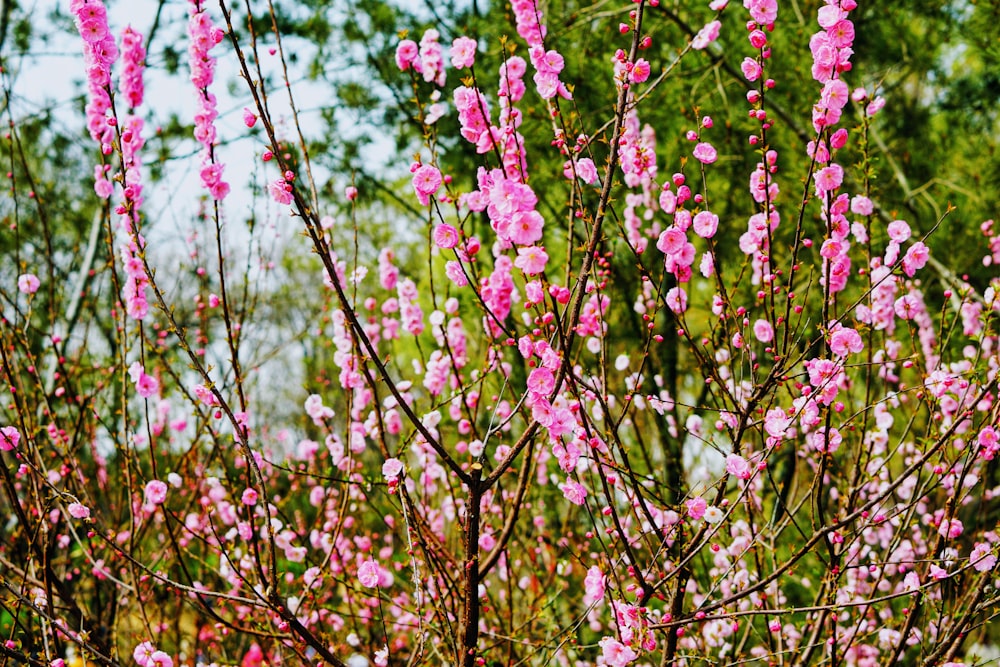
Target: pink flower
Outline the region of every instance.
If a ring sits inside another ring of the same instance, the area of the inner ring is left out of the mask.
[[[419,51],[417,43],[413,40],[405,39],[400,42],[397,47],[395,57],[396,63],[400,70],[404,71],[410,68],[418,56]]]
[[[949,575],[947,571],[939,566],[931,563],[929,570],[929,574],[932,579],[937,580],[941,580],[947,578]]]
[[[91,515],[90,509],[81,503],[75,502],[66,507],[71,517],[78,519],[85,519],[90,517]]]
[[[925,244],[918,241],[909,248],[903,258],[902,263],[902,267],[905,274],[909,277],[913,277],[916,271],[924,267],[929,259],[929,250]]]
[[[256,114],[248,108],[244,108],[243,113],[243,121],[247,128],[252,128],[256,123],[258,118]]]
[[[591,158],[582,158],[576,161],[575,168],[575,176],[578,177],[588,184],[593,184],[597,179],[597,170]],[[574,167],[572,162],[568,161],[564,164],[564,176],[568,179],[574,178]]]
[[[734,453],[728,455],[726,461],[726,470],[729,474],[745,480],[749,479],[752,475],[753,470],[749,462],[743,457]]]
[[[133,658],[140,667],[150,667],[152,655],[156,651],[151,642],[146,641],[137,645],[133,652]]]
[[[760,77],[762,73],[762,69],[759,63],[754,58],[746,57],[741,64],[741,69],[747,81],[752,82],[757,81]]]
[[[649,62],[641,58],[634,63],[631,73],[631,80],[635,83],[642,83],[646,81],[650,74],[651,70]]]
[[[637,655],[634,650],[611,637],[605,637],[598,643],[602,650],[602,656],[605,664],[609,667],[624,667],[636,659]]]
[[[0,428],[0,450],[5,451],[12,451],[18,446],[20,438],[20,434],[16,428],[12,426],[7,426]]]
[[[718,38],[721,27],[721,22],[716,19],[703,27],[698,33],[692,41],[692,48],[698,50],[704,49]]]
[[[889,223],[887,229],[889,237],[891,240],[898,243],[902,243],[909,239],[911,235],[911,228],[904,220],[896,220]]]
[[[434,166],[425,164],[415,170],[412,180],[412,184],[415,191],[421,204],[426,205],[429,203],[429,199],[440,187],[442,183],[442,177],[440,171]]]
[[[836,355],[840,357],[845,357],[852,353],[860,353],[864,348],[864,344],[859,333],[855,329],[841,327],[832,333],[830,340],[830,350]]]
[[[872,214],[874,208],[873,204],[869,198],[862,195],[855,195],[851,201],[851,211],[857,215],[867,216]]]
[[[167,484],[159,480],[153,480],[148,482],[145,488],[145,498],[148,503],[155,505],[161,505],[166,499],[167,491],[168,489]]]
[[[754,322],[753,329],[754,335],[757,340],[763,343],[770,343],[774,338],[774,331],[772,325],[767,320],[759,319]]]
[[[243,505],[248,506],[253,506],[257,503],[258,497],[258,492],[251,488],[245,488],[241,496],[241,501]]]
[[[584,580],[584,588],[585,592],[584,601],[585,605],[590,605],[602,599],[604,595],[606,578],[598,566],[595,565],[590,567]]]
[[[978,572],[985,572],[993,569],[996,565],[997,561],[997,557],[992,553],[990,545],[985,543],[976,543],[970,555],[970,562]]]
[[[715,162],[717,158],[717,151],[710,143],[702,142],[697,144],[693,152],[693,156],[703,164],[710,164]]]
[[[283,205],[288,205],[292,203],[293,199],[293,186],[286,182],[284,178],[278,178],[269,185],[269,191],[273,200],[277,203]]]
[[[963,533],[964,529],[963,523],[959,519],[953,518],[942,522],[938,529],[940,535],[948,539],[955,539]]]
[[[555,377],[550,369],[542,367],[534,369],[529,375],[527,381],[527,389],[530,393],[541,396],[546,396],[554,390],[555,386]]]
[[[687,242],[687,238],[684,232],[675,227],[671,227],[662,232],[657,240],[656,247],[662,252],[667,255],[673,255],[682,251]]]
[[[155,378],[146,374],[141,364],[137,361],[130,366],[128,372],[136,388],[138,394],[144,398],[148,398],[156,395],[159,391],[159,381]]]
[[[477,49],[477,44],[475,40],[468,37],[463,36],[455,39],[452,44],[450,51],[451,62],[453,67],[457,69],[469,68],[473,66]]]
[[[765,431],[771,436],[777,438],[782,438],[789,427],[791,420],[781,408],[773,408],[766,413],[764,423]]]
[[[666,299],[666,303],[670,310],[676,314],[681,314],[687,310],[688,302],[686,291],[680,287],[673,287],[667,292]]]
[[[586,501],[587,492],[585,487],[581,484],[571,479],[567,479],[567,481],[559,487],[566,499],[573,504],[581,507]]]
[[[368,559],[359,566],[357,575],[359,583],[363,586],[370,588],[378,586],[379,580],[379,573],[380,569],[377,563],[372,559]]]
[[[686,501],[685,505],[686,507],[687,513],[692,519],[697,520],[701,519],[704,515],[707,508],[707,503],[702,497],[696,497]]]
[[[404,470],[404,464],[398,458],[389,458],[384,462],[381,470],[383,475],[387,481],[397,480]]]
[[[358,189],[354,186],[347,186],[344,191],[345,197],[348,201],[355,201],[358,196]]]
[[[34,294],[40,288],[40,280],[33,274],[27,273],[19,276],[17,282],[19,291],[25,294]]]
[[[514,261],[514,266],[522,270],[525,275],[536,275],[545,270],[549,257],[545,250],[536,246],[518,248],[518,257]]]
[[[463,287],[468,285],[468,279],[463,271],[461,263],[453,260],[446,263],[445,268],[445,275],[458,287]]]
[[[459,233],[451,224],[442,223],[435,228],[433,236],[435,244],[440,248],[445,249],[451,249],[457,246],[459,241]]]
[[[702,211],[694,216],[692,227],[697,235],[703,238],[712,238],[716,233],[718,229],[719,219],[717,215],[708,211]]]

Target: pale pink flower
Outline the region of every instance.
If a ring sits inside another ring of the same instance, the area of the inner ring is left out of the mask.
[[[859,333],[855,329],[841,327],[832,333],[830,339],[830,350],[836,355],[840,357],[845,357],[852,353],[860,353],[864,348],[864,344]]]
[[[85,519],[90,517],[91,515],[90,509],[84,505],[78,502],[74,502],[68,505],[67,510],[71,517],[78,519]]]
[[[145,488],[145,498],[148,503],[155,505],[159,505],[165,502],[168,489],[167,484],[159,480],[153,480],[148,482]]]
[[[759,63],[754,58],[746,57],[741,64],[741,69],[747,81],[752,82],[757,81],[760,77],[762,73],[762,69]]]
[[[791,420],[781,408],[773,408],[766,413],[764,423],[765,430],[771,436],[777,438],[783,437],[790,424]]]
[[[670,310],[676,314],[681,314],[687,310],[688,302],[686,291],[680,287],[673,287],[668,292],[666,296],[666,303]]]
[[[549,257],[545,250],[537,246],[518,248],[518,257],[514,261],[514,266],[522,270],[525,275],[536,275],[545,270]]]
[[[560,489],[567,500],[577,506],[582,506],[586,501],[587,492],[585,487],[581,483],[568,478],[566,482],[560,485]]]
[[[421,204],[427,205],[429,202],[430,195],[434,194],[440,187],[442,183],[442,177],[440,171],[432,165],[425,164],[417,168],[414,173],[412,180],[412,184],[415,191]]]
[[[604,595],[606,578],[600,569],[596,564],[589,568],[586,576],[584,580],[584,587],[585,593],[584,600],[584,604],[590,605],[602,599]]]
[[[396,480],[404,472],[404,464],[397,458],[389,458],[383,463],[381,471],[386,480],[389,481]]]
[[[753,325],[753,332],[756,339],[763,343],[770,343],[774,338],[774,330],[771,324],[766,319],[757,319]]]
[[[368,559],[361,563],[358,569],[357,577],[360,584],[365,587],[372,588],[378,586],[380,569],[377,563],[372,559]]]
[[[692,227],[697,235],[703,238],[713,238],[717,231],[719,223],[719,219],[717,215],[708,211],[702,211],[694,216]]]
[[[473,66],[477,49],[477,44],[475,40],[468,37],[463,36],[455,39],[452,44],[450,51],[450,55],[452,66],[457,69],[463,69]]]
[[[911,235],[911,228],[904,220],[895,220],[889,223],[887,230],[890,239],[898,243],[902,243],[909,239]]]
[[[692,41],[692,48],[698,50],[704,49],[718,38],[721,27],[721,21],[715,20],[707,24],[700,30]]]
[[[942,522],[938,529],[940,535],[948,539],[955,539],[963,533],[964,529],[963,523],[958,518],[953,518]]]
[[[749,479],[752,475],[753,469],[749,462],[743,457],[737,454],[733,453],[727,456],[726,463],[726,470],[729,474],[745,480]]]
[[[917,271],[925,266],[929,259],[929,248],[923,243],[919,241],[910,246],[902,260],[902,264],[903,272],[909,277],[913,277]]]
[[[249,488],[245,488],[241,496],[241,501],[243,505],[248,506],[252,506],[256,504],[259,496],[256,490]]]
[[[992,552],[990,545],[986,543],[976,543],[970,555],[970,562],[978,572],[985,572],[991,570],[996,566],[997,558]]]
[[[17,282],[19,291],[25,294],[33,294],[38,291],[40,284],[40,280],[33,274],[27,273],[19,276]]]
[[[634,650],[618,641],[612,637],[605,637],[598,642],[602,650],[602,656],[605,664],[609,667],[624,667],[636,659],[637,655]]]

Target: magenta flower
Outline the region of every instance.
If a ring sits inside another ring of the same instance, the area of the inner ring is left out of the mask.
[[[252,128],[256,123],[258,118],[256,114],[248,108],[243,108],[243,122],[247,128]]]
[[[20,439],[20,434],[16,428],[12,426],[7,426],[3,427],[0,427],[0,450],[5,451],[11,451],[18,447]]]
[[[703,164],[711,164],[715,162],[717,158],[717,151],[709,142],[701,142],[694,147],[693,156]]]
[[[408,70],[417,58],[419,51],[417,43],[413,40],[405,39],[398,44],[395,55],[395,60],[397,65],[401,71]]]
[[[631,80],[635,83],[642,83],[647,80],[651,72],[651,68],[649,62],[644,59],[640,58],[633,65],[631,73]]]

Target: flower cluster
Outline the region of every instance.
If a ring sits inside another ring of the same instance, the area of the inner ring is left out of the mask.
[[[217,140],[217,131],[215,121],[218,115],[216,96],[208,91],[214,79],[216,59],[208,52],[223,40],[224,32],[213,24],[203,5],[203,0],[190,0],[191,4],[188,31],[190,39],[188,51],[191,80],[196,89],[198,107],[194,119],[195,123],[194,136],[203,147],[202,156],[202,167],[200,174],[203,186],[215,201],[222,201],[230,191],[230,185],[222,178],[224,166],[219,163],[215,151]]]

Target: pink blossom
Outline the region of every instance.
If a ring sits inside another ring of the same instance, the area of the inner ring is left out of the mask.
[[[153,654],[156,650],[150,642],[146,641],[137,645],[133,652],[133,658],[140,667],[151,667],[152,664],[151,659]]]
[[[688,302],[686,291],[680,287],[672,287],[667,293],[665,301],[670,310],[676,314],[681,314],[687,310]]]
[[[762,73],[762,68],[755,58],[746,57],[741,64],[741,69],[747,81],[754,82],[758,80]]]
[[[887,230],[890,239],[895,242],[902,243],[909,239],[911,235],[911,228],[904,220],[896,220],[889,223]]]
[[[252,128],[256,123],[258,118],[256,114],[248,108],[244,108],[243,113],[243,122],[247,128]]]
[[[774,338],[774,330],[770,322],[764,319],[757,319],[753,325],[753,332],[756,339],[763,343],[770,343]]]
[[[372,588],[378,586],[379,580],[380,569],[377,563],[372,559],[368,559],[361,563],[358,569],[357,577],[360,584],[365,587]]]
[[[128,370],[129,375],[135,386],[138,394],[145,399],[156,395],[159,391],[159,381],[155,378],[146,374],[141,364],[137,361],[132,364]]]
[[[726,463],[726,470],[729,474],[745,480],[749,479],[752,475],[753,470],[749,462],[743,457],[737,454],[733,453],[727,456]]]
[[[874,209],[873,204],[869,198],[862,195],[855,195],[851,201],[851,211],[857,215],[867,216],[872,214]]]
[[[293,186],[286,182],[284,178],[279,178],[269,184],[268,188],[272,198],[277,203],[283,205],[290,205],[293,200]]]
[[[168,489],[167,484],[159,480],[152,480],[145,486],[145,497],[146,501],[154,505],[160,505],[165,501]]]
[[[940,535],[948,539],[955,539],[963,533],[964,527],[963,522],[956,518],[953,518],[949,520],[942,521],[938,529]]]
[[[647,80],[651,72],[650,63],[644,59],[640,58],[634,64],[631,73],[631,80],[635,83],[642,83]]]
[[[599,645],[602,650],[602,655],[604,663],[607,667],[624,667],[633,661],[638,657],[634,650],[611,637],[605,637],[600,640]]]
[[[537,275],[544,271],[548,261],[549,257],[543,248],[536,246],[518,248],[518,257],[514,261],[514,266],[522,270],[525,275]]]
[[[925,244],[918,241],[909,248],[903,258],[902,263],[903,272],[909,277],[913,277],[917,271],[925,266],[929,259],[929,250]]]
[[[929,574],[932,579],[936,580],[940,580],[948,578],[949,574],[946,570],[935,564],[931,564],[929,570]]]
[[[687,238],[683,231],[675,227],[671,227],[662,232],[657,240],[656,247],[662,252],[667,255],[673,255],[682,251],[687,242]]]
[[[970,562],[978,572],[984,572],[992,570],[996,566],[997,558],[992,552],[990,545],[986,543],[976,543],[970,555]]]
[[[475,40],[464,36],[454,39],[450,51],[450,55],[452,66],[457,69],[462,69],[472,67],[474,62],[478,45]]]
[[[594,565],[588,569],[587,574],[584,580],[584,588],[585,592],[584,601],[585,605],[590,605],[602,599],[604,595],[606,578],[599,567]]]
[[[91,517],[91,512],[89,508],[78,502],[74,502],[68,505],[67,510],[71,517],[78,519],[85,519]]]
[[[442,177],[440,171],[432,165],[426,164],[418,167],[415,171],[412,180],[412,184],[415,191],[421,204],[426,205],[429,203],[429,199],[440,187],[442,183]]]
[[[383,475],[387,481],[396,480],[403,473],[404,465],[398,458],[389,458],[384,462],[381,470]]]
[[[548,396],[555,388],[555,377],[552,371],[544,367],[533,369],[529,375],[527,381],[527,390],[533,394],[541,396]]]
[[[416,59],[418,55],[418,46],[416,42],[408,39],[403,39],[397,46],[395,57],[396,64],[401,71],[409,69]]]
[[[859,353],[865,348],[860,334],[854,329],[840,327],[831,334],[830,341],[830,350],[836,355],[840,357],[845,357],[852,353]]]
[[[586,501],[587,492],[585,487],[577,481],[570,479],[566,479],[568,480],[559,487],[566,499],[573,504],[581,507]]]
[[[40,280],[33,274],[27,273],[19,276],[17,282],[19,291],[25,294],[33,294],[38,291],[40,284]]]
[[[251,488],[246,488],[242,493],[241,497],[241,501],[243,505],[248,506],[253,506],[257,503],[258,497],[257,491]]]
[[[717,158],[717,151],[710,143],[702,142],[697,144],[693,152],[693,156],[703,164],[711,164],[715,162]]]
[[[708,211],[702,211],[694,216],[692,227],[697,235],[703,238],[713,238],[718,229],[719,221],[718,216]]]
[[[445,268],[445,274],[452,282],[457,287],[463,287],[468,285],[468,280],[462,268],[461,262],[452,260],[446,263]]]
[[[779,408],[773,408],[768,411],[765,416],[764,423],[765,431],[771,436],[777,438],[783,438],[792,420],[785,414],[785,411]]]
[[[588,184],[592,184],[596,181],[598,176],[596,168],[592,159],[588,158],[581,158],[576,161],[574,173],[574,163],[568,160],[564,165],[563,175],[568,179],[574,178],[574,174]]]
[[[718,38],[721,27],[721,22],[717,20],[713,20],[704,26],[693,39],[691,44],[693,49],[698,50],[704,49]]]
[[[442,249],[451,249],[457,246],[459,241],[459,232],[451,225],[442,222],[435,228],[433,236],[435,244]]]
[[[703,498],[699,496],[686,501],[685,505],[687,513],[692,519],[697,520],[701,519],[704,515],[707,508],[707,503]]]

